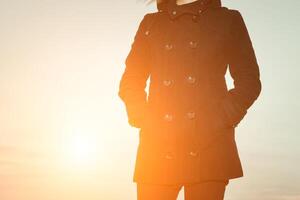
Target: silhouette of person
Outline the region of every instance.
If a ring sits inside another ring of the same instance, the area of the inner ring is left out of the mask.
[[[255,54],[245,23],[239,11],[222,7],[220,0],[177,0],[159,0],[157,4],[158,11],[146,14],[140,23],[130,50],[125,62],[126,67],[122,76],[118,94],[125,103],[129,124],[140,129],[139,134],[139,141],[133,181],[137,183],[137,196],[139,200],[175,200],[181,188],[184,187],[185,200],[220,200],[224,198],[224,193],[229,180],[244,176],[235,140],[235,129],[259,95],[261,90],[261,84],[258,65]],[[234,88],[228,89],[225,80],[225,74],[228,68],[234,83]],[[144,91],[149,78],[149,92]]]

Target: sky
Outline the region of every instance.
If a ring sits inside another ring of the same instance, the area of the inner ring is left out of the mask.
[[[125,66],[124,62],[129,50],[138,25],[145,14],[157,11],[154,4],[147,6],[137,0],[127,1],[113,0],[107,1],[91,0],[0,0],[0,200],[34,200],[38,199],[51,200],[58,199],[91,200],[106,199],[110,200],[135,199],[136,188],[132,180],[136,149],[138,144],[138,130],[128,126],[124,105],[117,95],[119,82]],[[245,176],[231,181],[225,195],[225,200],[300,200],[300,130],[299,125],[300,107],[299,58],[300,30],[300,1],[296,0],[241,0],[237,1],[223,0],[223,6],[241,11],[249,31],[261,71],[262,93],[236,131],[236,138]],[[227,75],[228,85],[233,83]],[[181,192],[178,200],[184,200]]]

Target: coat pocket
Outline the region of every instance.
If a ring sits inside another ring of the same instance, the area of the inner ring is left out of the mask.
[[[228,120],[225,112],[222,106],[221,105],[221,101],[219,100],[217,101],[211,101],[213,102],[210,107],[209,122],[209,129],[214,132],[218,132],[224,130],[232,128]]]

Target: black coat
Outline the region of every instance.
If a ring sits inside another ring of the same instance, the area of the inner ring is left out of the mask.
[[[235,135],[234,128],[238,125],[260,93],[261,89],[258,65],[249,35],[242,17],[239,11],[229,9],[221,6],[220,1],[214,0],[200,0],[180,6],[176,5],[175,0],[170,0],[167,4],[159,7],[159,12],[146,14],[140,24],[129,54],[126,60],[126,68],[120,82],[119,95],[125,103],[129,122],[133,126],[140,128],[140,140],[135,168],[134,181],[165,184],[198,182],[203,180],[222,179],[230,179],[243,176],[243,173],[235,141]],[[234,82],[234,88],[229,90],[227,88],[224,75],[228,67]],[[145,90],[147,81],[150,76],[150,84],[148,98]]]

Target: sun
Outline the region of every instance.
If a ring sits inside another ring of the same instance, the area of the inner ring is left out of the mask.
[[[85,167],[92,167],[96,165],[97,159],[99,155],[98,147],[96,139],[90,136],[84,135],[73,135],[65,142],[64,149],[64,161],[68,164],[74,169],[74,168],[81,169]]]

